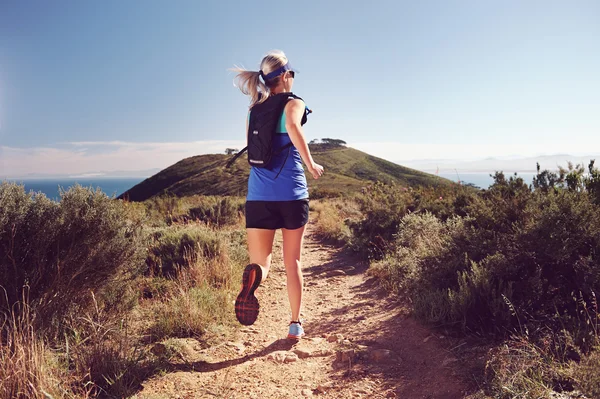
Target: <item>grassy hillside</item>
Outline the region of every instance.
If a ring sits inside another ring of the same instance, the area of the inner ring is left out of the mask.
[[[244,155],[230,169],[224,168],[231,156],[220,154],[210,154],[187,158],[169,167],[140,183],[121,195],[119,198],[127,198],[132,201],[142,201],[154,196],[168,193],[178,196],[185,196],[197,194],[208,195],[234,195],[245,196],[249,167]],[[351,148],[321,144],[311,144],[310,148],[316,162],[324,166],[326,173],[317,182],[308,175],[309,189],[333,194],[359,190],[372,182],[379,181],[387,183],[395,182],[407,186],[426,186],[448,184],[448,180],[429,174],[395,164]]]

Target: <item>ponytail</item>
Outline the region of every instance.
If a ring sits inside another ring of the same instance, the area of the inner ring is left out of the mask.
[[[243,94],[250,96],[250,107],[263,102],[269,97],[270,91],[266,85],[261,80],[262,71],[257,72],[253,71],[249,71],[239,67],[232,68],[232,70],[238,73],[234,80],[234,85],[240,89]]]
[[[250,96],[250,107],[263,102],[270,96],[270,87],[278,86],[281,76],[272,77],[268,82],[264,82],[265,76],[283,66],[288,62],[287,58],[283,52],[278,50],[273,50],[264,57],[261,63],[261,70],[257,72],[253,71],[249,71],[243,68],[236,66],[230,70],[238,73],[234,79],[234,85],[240,89],[243,94]]]

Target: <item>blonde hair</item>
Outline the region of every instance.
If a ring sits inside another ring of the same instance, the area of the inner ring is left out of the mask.
[[[272,50],[262,60],[260,66],[260,71],[250,71],[240,67],[236,66],[230,70],[238,73],[234,79],[234,86],[238,87],[244,94],[250,96],[250,107],[263,102],[269,97],[271,88],[275,87],[280,83],[281,75],[273,78],[263,83],[260,78],[262,72],[263,77],[287,64],[288,60],[283,51],[277,50]]]

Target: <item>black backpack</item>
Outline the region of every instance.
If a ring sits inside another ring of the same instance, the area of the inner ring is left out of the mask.
[[[229,168],[236,160],[240,156],[246,151],[248,151],[248,161],[251,166],[269,168],[273,156],[293,146],[292,142],[282,147],[273,149],[273,137],[276,132],[279,120],[287,103],[293,99],[302,99],[290,92],[285,92],[270,96],[267,100],[252,107],[248,124],[247,141],[248,145],[234,156],[227,164]],[[302,126],[306,123],[308,114],[312,112],[307,108],[301,122]]]

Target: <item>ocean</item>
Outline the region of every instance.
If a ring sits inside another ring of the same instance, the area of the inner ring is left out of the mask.
[[[56,201],[60,200],[59,187],[65,190],[77,183],[82,186],[95,189],[99,188],[110,197],[115,197],[121,194],[145,179],[143,176],[136,178],[100,178],[90,179],[92,178],[77,179],[73,178],[69,179],[8,179],[5,181],[13,182],[24,185],[26,192],[40,192],[44,194],[49,198]]]
[[[456,182],[459,180],[464,184],[471,183],[478,187],[483,189],[487,189],[495,180],[490,176],[494,172],[486,173],[460,173],[440,173],[439,176],[443,177]],[[531,184],[536,173],[530,172],[517,172],[517,176],[522,178],[526,184]],[[506,172],[504,177],[508,178],[514,175],[514,172],[510,173]]]

